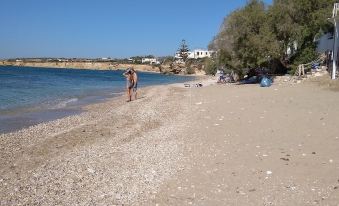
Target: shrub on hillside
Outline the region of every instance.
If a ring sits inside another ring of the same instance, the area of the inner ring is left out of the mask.
[[[187,67],[186,70],[186,74],[195,74],[195,69],[192,67]]]
[[[205,59],[204,68],[205,73],[209,75],[215,75],[215,74],[217,70],[217,64],[213,59],[207,58],[209,59]]]

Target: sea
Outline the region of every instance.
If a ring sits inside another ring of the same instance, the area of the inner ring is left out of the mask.
[[[104,101],[110,98],[121,95],[125,95],[126,80],[123,74],[124,70],[97,70],[45,68],[5,66],[0,66],[0,134],[11,132],[40,123],[80,113],[82,112],[81,107],[88,104]],[[174,83],[179,83],[192,80],[195,77],[171,75],[167,75],[147,72],[138,72],[138,88],[155,85],[162,85]]]

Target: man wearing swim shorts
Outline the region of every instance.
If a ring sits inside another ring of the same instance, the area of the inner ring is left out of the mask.
[[[132,101],[132,93],[134,93],[134,98],[136,101],[137,97],[137,85],[138,77],[134,69],[132,68],[128,68],[123,74],[126,78],[126,86],[128,99],[127,102]]]

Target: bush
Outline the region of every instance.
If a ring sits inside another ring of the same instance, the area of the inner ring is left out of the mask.
[[[312,45],[312,46],[307,47],[303,49],[298,53],[297,54],[293,60],[293,64],[297,65],[302,64],[306,64],[312,61],[317,59],[318,55],[318,54],[315,49],[315,46]]]
[[[205,62],[204,70],[206,74],[211,75],[215,75],[215,74],[217,70],[217,63],[212,59],[206,59]]]
[[[186,70],[186,74],[195,74],[195,69],[191,67],[187,67]]]

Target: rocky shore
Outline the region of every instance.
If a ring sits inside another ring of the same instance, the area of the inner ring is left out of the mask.
[[[165,180],[169,178],[180,169],[179,165],[182,158],[182,138],[179,131],[185,128],[185,112],[188,108],[187,102],[182,100],[187,98],[181,89],[171,87],[159,86],[142,91],[140,99],[127,104],[123,96],[104,103],[87,106],[85,113],[38,125],[13,133],[0,135],[0,205],[100,205],[129,204],[143,201],[150,194],[156,191],[158,186]]]
[[[63,68],[84,69],[106,70],[110,70],[125,69],[130,67],[134,67],[135,69],[139,71],[160,72],[159,68],[155,66],[142,64],[117,64],[109,62],[55,62],[16,62],[0,61],[0,66],[19,66],[32,67]]]

